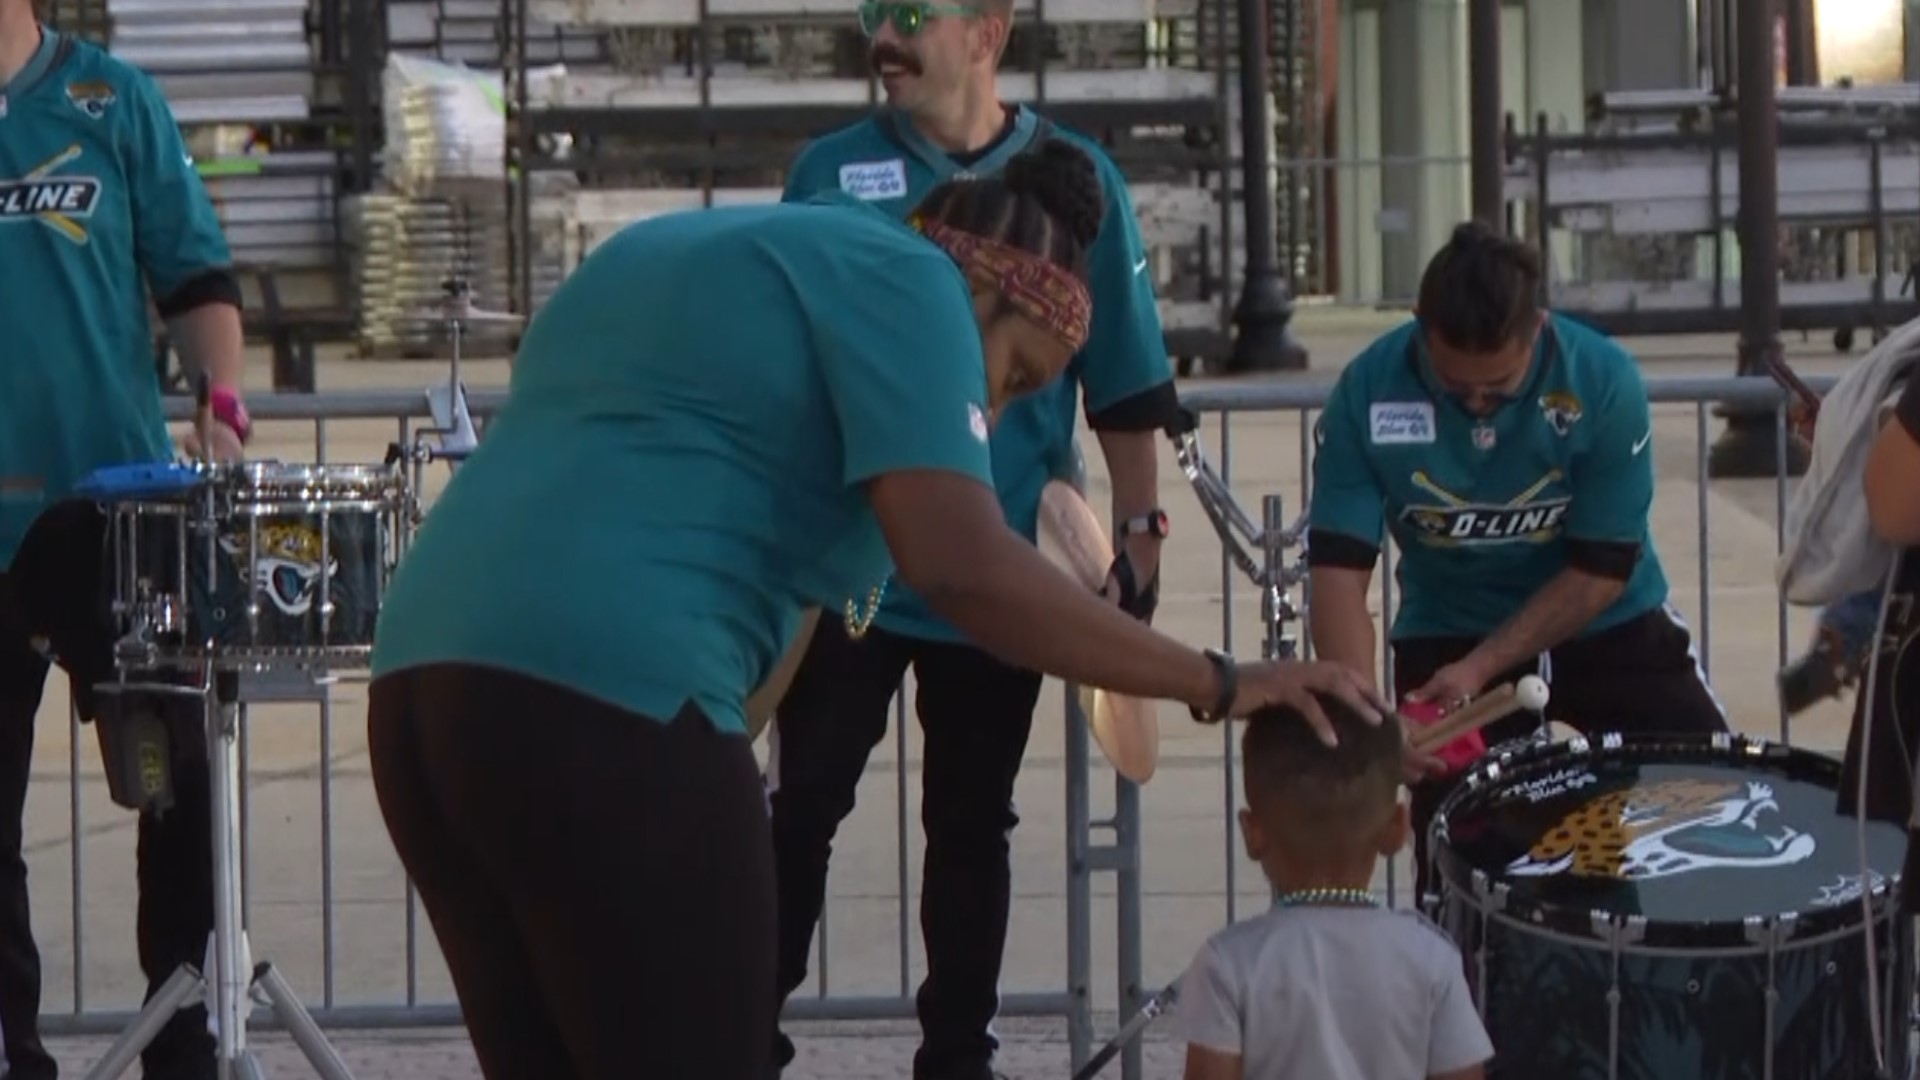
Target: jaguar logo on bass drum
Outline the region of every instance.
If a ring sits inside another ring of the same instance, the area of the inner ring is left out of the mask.
[[[310,613],[317,584],[323,575],[331,576],[339,570],[338,558],[328,557],[323,564],[320,531],[303,523],[283,523],[262,524],[259,530],[261,550],[251,553],[251,536],[248,530],[235,531],[221,536],[220,545],[244,577],[250,562],[253,568],[253,588],[266,595],[283,615],[298,618]]]
[[[1783,824],[1766,825],[1761,818],[1780,813],[1771,785],[1758,782],[1721,782],[1681,779],[1631,786],[1585,802],[1548,828],[1526,853],[1509,864],[1507,872],[1519,877],[1573,876],[1645,881],[1704,870],[1730,868],[1753,869],[1800,863],[1814,854],[1815,837]]]

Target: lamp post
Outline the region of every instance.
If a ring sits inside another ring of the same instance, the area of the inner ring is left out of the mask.
[[[1471,0],[1468,15],[1471,209],[1476,219],[1504,233],[1506,220],[1502,178],[1503,160],[1501,107],[1500,0]]]
[[[1270,0],[1237,0],[1240,56],[1240,92],[1246,265],[1241,295],[1233,316],[1237,332],[1228,370],[1234,374],[1307,368],[1308,352],[1293,336],[1290,327],[1293,311],[1292,298],[1278,268],[1274,196],[1270,178],[1274,153],[1272,120],[1268,106],[1269,74],[1265,9]]]
[[[1745,0],[1735,14],[1738,153],[1738,232],[1741,257],[1741,321],[1737,373],[1743,376],[1767,376],[1769,361],[1781,353],[1779,291],[1778,208],[1775,26],[1778,0]],[[1727,427],[1709,452],[1708,473],[1713,477],[1773,477],[1778,470],[1775,410],[1731,407],[1721,410]],[[1805,471],[1807,450],[1798,439],[1789,438],[1786,466],[1792,476]]]

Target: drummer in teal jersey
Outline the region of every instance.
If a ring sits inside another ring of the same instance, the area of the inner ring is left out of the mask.
[[[1540,268],[1535,252],[1476,223],[1461,226],[1424,272],[1415,319],[1376,341],[1344,369],[1318,423],[1309,538],[1312,638],[1317,654],[1373,677],[1377,654],[1367,594],[1380,548],[1389,530],[1399,551],[1400,602],[1390,629],[1395,697],[1447,707],[1538,670],[1552,684],[1548,717],[1584,731],[1690,733],[1726,731],[1725,711],[1707,683],[1653,545],[1648,517],[1654,495],[1653,432],[1647,395],[1635,359],[1611,339],[1536,306]],[[1414,787],[1417,847],[1447,781],[1430,779]],[[1541,720],[1519,713],[1486,729],[1489,745],[1528,735]]]
[[[781,908],[780,985],[783,1000],[803,983],[813,933],[822,909],[832,837],[849,810],[869,753],[887,730],[890,701],[908,667],[916,673],[918,715],[926,740],[924,763],[925,882],[922,919],[929,971],[917,998],[924,1039],[914,1067],[916,1077],[986,1078],[997,1046],[992,1031],[1010,900],[1009,837],[1018,822],[1012,798],[1042,682],[1039,673],[1001,661],[933,612],[912,590],[891,582],[871,633],[857,643],[831,622],[821,625],[777,719],[776,760],[769,771]],[[1035,540],[1042,487],[1076,468],[1075,425],[1083,409],[1101,445],[1113,483],[1112,513],[1120,540],[1107,594],[1128,612],[1150,621],[1157,601],[1159,557],[1168,522],[1157,501],[1157,433],[1178,419],[1178,405],[1145,250],[1125,180],[1097,144],[997,96],[995,70],[1012,22],[1012,0],[959,0],[943,3],[864,3],[858,12],[891,107],[807,145],[788,170],[787,198],[838,191],[902,216],[936,185],[958,176],[991,176],[1028,146],[1054,136],[1081,148],[1097,165],[1105,207],[1089,257],[1094,316],[1090,338],[1063,374],[1004,411],[992,437],[993,476],[1008,523],[1023,536]],[[791,1060],[792,1044],[782,1035],[775,1049],[779,1065]]]
[[[50,641],[83,716],[108,740],[127,728],[105,720],[93,684],[113,676],[112,627],[93,605],[103,590],[105,528],[94,504],[70,497],[99,468],[165,462],[174,456],[153,357],[150,306],[164,319],[186,362],[211,379],[211,453],[237,459],[249,427],[242,401],[241,298],[221,228],[166,102],[152,78],[99,48],[43,25],[28,0],[0,0],[0,809],[0,1025],[9,1080],[54,1080],[58,1067],[38,1036],[41,970],[31,925],[20,813],[29,787],[35,724],[51,664],[34,639]],[[142,806],[138,822],[138,953],[150,990],[156,990],[184,964],[203,965],[213,915],[208,776],[199,712],[177,697],[156,702],[129,693],[115,697],[119,710],[161,712],[173,739],[172,807]],[[205,1010],[197,1005],[176,1015],[142,1054],[143,1073],[157,1080],[200,1080],[216,1073]]]
[[[869,630],[876,587],[895,574],[972,637],[1035,669],[1141,696],[1185,700],[1212,716],[1239,714],[1273,698],[1312,704],[1311,688],[1326,683],[1377,716],[1385,708],[1337,665],[1236,664],[1175,643],[1084,591],[1008,527],[990,488],[989,434],[993,413],[1056,376],[1085,341],[1092,313],[1083,278],[1100,211],[1099,182],[1086,156],[1056,140],[1010,162],[1001,178],[955,182],[929,193],[911,226],[838,194],[805,203],[688,212],[631,226],[594,251],[536,316],[515,362],[509,400],[418,530],[384,600],[373,663],[369,731],[372,771],[384,818],[434,925],[487,1080],[610,1080],[642,1077],[765,1080],[774,1025],[775,900],[770,835],[745,705],[796,643],[806,609],[855,635]]]

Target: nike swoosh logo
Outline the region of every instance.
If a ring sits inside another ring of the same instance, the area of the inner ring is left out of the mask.
[[[1145,257],[1143,257],[1134,265],[1133,272],[1136,276],[1142,273],[1146,270],[1149,260]]]
[[[1650,428],[1647,433],[1639,440],[1632,445],[1632,455],[1637,456],[1646,448],[1651,439],[1652,433]]]

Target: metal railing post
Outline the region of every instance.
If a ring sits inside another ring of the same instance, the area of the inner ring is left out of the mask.
[[[1077,1074],[1090,1057],[1093,1028],[1092,984],[1092,867],[1089,855],[1093,847],[1091,813],[1091,741],[1085,717],[1080,708],[1076,688],[1068,684],[1064,690],[1065,738],[1064,760],[1066,813],[1067,987],[1072,1004],[1068,1016],[1070,1069]]]
[[[1137,1013],[1144,1003],[1146,992],[1143,988],[1143,901],[1140,865],[1140,790],[1138,785],[1115,774],[1115,811],[1116,897],[1118,1012],[1123,1021]],[[1135,1039],[1124,1048],[1121,1058],[1123,1080],[1142,1080],[1143,1060],[1140,1041]]]

